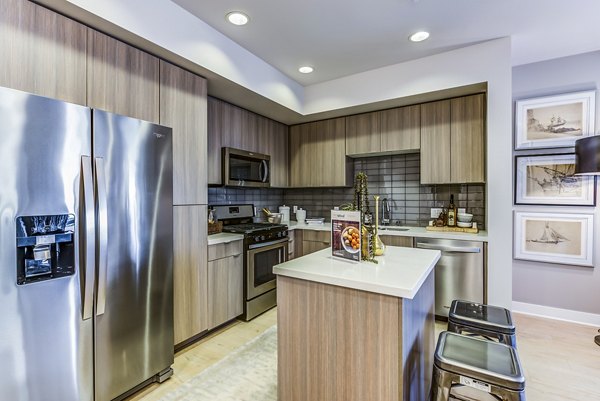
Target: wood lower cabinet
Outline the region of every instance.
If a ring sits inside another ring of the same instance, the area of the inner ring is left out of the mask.
[[[420,149],[421,134],[420,105],[415,105],[385,110],[380,112],[380,120],[381,152],[405,152],[416,151]]]
[[[218,245],[209,247],[209,258],[214,257],[216,258],[208,261],[208,328],[212,329],[242,314],[243,312],[243,265],[242,242],[243,241],[239,240],[219,249],[215,249]]]
[[[290,168],[289,183],[290,187],[330,187],[351,186],[353,175],[352,161],[345,155],[345,118],[338,118],[291,126],[289,136],[289,164]]]
[[[381,240],[385,246],[408,247],[413,247],[413,237],[405,236],[384,235],[380,235]]]
[[[0,86],[6,87],[82,105],[86,105],[86,49],[88,28],[81,24],[26,0],[1,0],[0,5],[0,75]]]
[[[208,299],[207,272],[207,205],[199,206],[174,206],[174,236],[173,241],[174,261],[173,268],[174,290],[174,344],[180,344],[208,329],[208,316],[207,303]]]
[[[479,94],[430,103],[421,105],[421,184],[436,184],[481,183],[485,182],[485,94]]]
[[[207,83],[205,79],[169,63],[160,61],[160,123],[173,129],[172,139],[173,143],[173,201],[174,205],[197,204],[207,204],[207,130]]]
[[[331,231],[302,230],[302,256],[330,247],[331,239]]]
[[[151,55],[97,31],[88,29],[87,85],[87,104],[91,107],[159,124],[160,119],[159,110],[159,59]]]

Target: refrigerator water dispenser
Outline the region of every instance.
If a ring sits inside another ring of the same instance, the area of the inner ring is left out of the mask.
[[[75,273],[74,216],[69,214],[62,214],[58,215],[26,216],[17,217],[16,224],[17,265],[16,270],[17,284],[20,285],[72,275]]]

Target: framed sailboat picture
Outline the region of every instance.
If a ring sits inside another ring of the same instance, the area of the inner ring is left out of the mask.
[[[575,176],[575,154],[554,154],[552,155],[538,155],[516,156],[515,163],[515,204],[574,206],[594,206],[596,202],[595,177],[591,176]]]
[[[553,96],[520,100],[516,102],[515,133],[515,150],[538,148],[567,147],[574,146],[575,140],[594,134],[595,91],[587,91]]]
[[[515,218],[514,258],[517,259],[551,263],[586,266],[593,267],[593,248],[594,214],[567,214],[532,212],[524,212],[516,211]]]

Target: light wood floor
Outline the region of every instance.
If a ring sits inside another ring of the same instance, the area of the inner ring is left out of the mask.
[[[513,316],[517,327],[517,338],[519,354],[526,376],[526,391],[528,401],[600,401],[600,347],[595,344],[593,339],[598,330],[593,327],[529,316],[515,313]],[[152,385],[129,399],[129,401],[154,401],[207,368],[276,323],[276,308],[247,323],[235,322],[176,354],[173,377],[160,385]],[[436,322],[436,332],[441,332],[445,326]]]

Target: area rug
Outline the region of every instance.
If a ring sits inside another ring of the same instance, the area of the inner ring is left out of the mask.
[[[181,386],[160,399],[160,401],[277,401],[277,329],[274,325],[256,338],[245,344],[223,359],[187,381]]]

